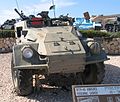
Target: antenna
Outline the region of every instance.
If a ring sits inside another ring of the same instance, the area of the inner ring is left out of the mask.
[[[15,0],[18,10],[20,10],[19,7],[18,2],[19,1]]]

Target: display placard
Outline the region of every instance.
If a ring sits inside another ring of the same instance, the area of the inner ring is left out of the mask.
[[[97,85],[74,85],[72,86],[72,90],[73,102],[120,102],[120,85],[110,85],[101,84]]]

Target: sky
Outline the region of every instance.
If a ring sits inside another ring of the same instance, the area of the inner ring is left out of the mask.
[[[103,15],[120,14],[120,0],[54,0],[54,2],[56,6],[55,12],[57,17],[60,15],[67,15],[65,14],[69,13],[69,16],[76,17],[83,17],[83,13],[87,11],[88,11],[90,15]],[[24,14],[28,16],[32,14],[36,15],[42,11],[48,11],[50,6],[52,5],[52,0],[1,0],[0,5],[0,24],[2,24],[8,19],[12,19],[19,18],[18,14],[14,11],[14,8],[17,8],[20,12],[21,10],[25,13]],[[53,10],[50,10],[49,13],[50,17],[53,17]]]

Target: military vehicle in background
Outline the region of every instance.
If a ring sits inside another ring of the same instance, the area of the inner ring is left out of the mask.
[[[14,19],[10,19],[12,20],[7,20],[1,25],[1,29],[8,30],[14,30],[14,25],[16,22],[16,20]]]
[[[71,17],[63,16],[58,17],[60,18],[50,18],[48,15],[49,11],[43,11],[37,15],[41,16],[42,17],[37,17],[33,16],[27,17],[20,13],[19,13],[16,8],[15,11],[19,14],[22,19],[22,21],[16,23],[15,25],[16,43],[13,48],[12,60],[11,65],[13,83],[16,91],[18,95],[27,95],[33,92],[33,81],[34,75],[38,78],[40,78],[41,85],[42,83],[55,86],[66,87],[66,88],[72,85],[73,84],[93,84],[100,83],[103,79],[105,74],[104,65],[104,61],[108,59],[105,52],[101,47],[100,43],[99,43],[94,40],[89,40],[83,39],[81,34],[72,26],[73,20]],[[34,82],[37,83],[37,81]]]
[[[75,22],[72,24],[79,30],[91,30],[89,29],[100,30],[102,28],[102,24],[98,22],[95,22],[91,20],[88,12],[85,12],[84,14],[84,18],[75,18]]]
[[[105,29],[109,32],[116,32],[120,31],[120,17],[115,17],[114,19],[110,20],[108,20],[110,21],[105,24]]]

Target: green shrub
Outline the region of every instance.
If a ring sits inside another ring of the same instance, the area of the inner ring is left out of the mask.
[[[15,37],[15,33],[14,30],[0,30],[0,38],[1,38],[14,37]]]
[[[96,37],[109,37],[110,35],[110,33],[104,32],[93,30],[80,30],[80,33],[84,36],[82,37],[87,37],[91,38]]]

